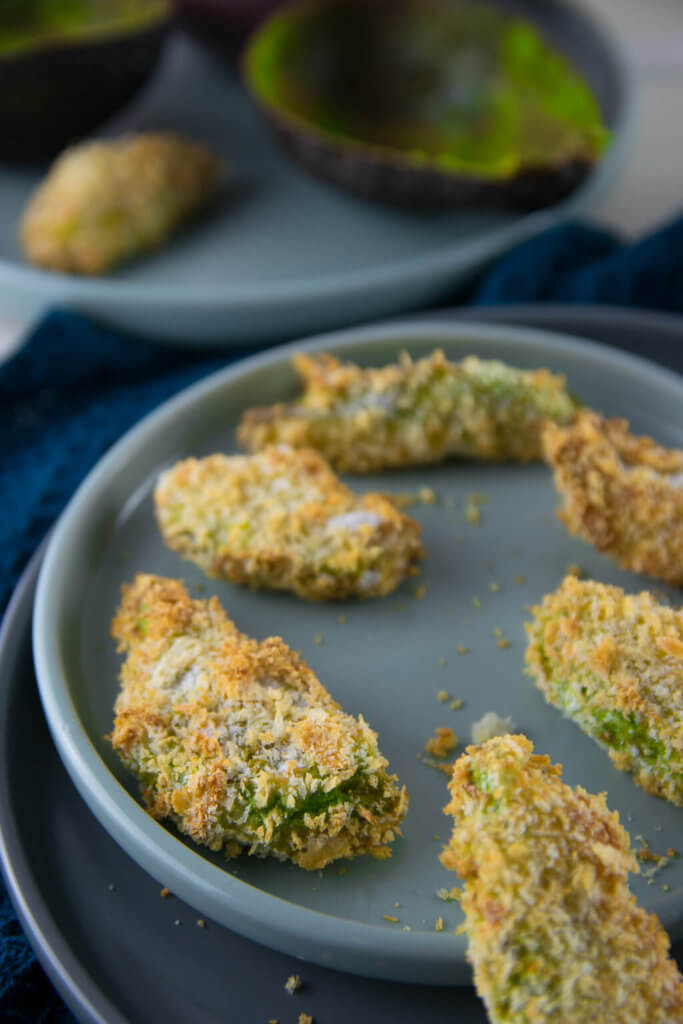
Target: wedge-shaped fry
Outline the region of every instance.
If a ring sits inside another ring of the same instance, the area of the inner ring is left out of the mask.
[[[131,586],[123,588],[123,601],[111,629],[125,655],[111,743],[127,767],[138,777],[148,812],[157,819],[167,818],[198,843],[233,856],[244,847],[252,854],[287,859],[306,869],[320,868],[334,859],[367,853],[384,858],[407,810],[407,794],[388,773],[374,733],[363,720],[344,713],[307,666],[282,640],[274,636],[259,643],[238,632],[216,600],[191,600],[181,582],[140,574]]]
[[[89,142],[69,149],[59,157],[27,206],[20,225],[20,240],[29,262],[48,269],[84,274],[102,274],[116,265],[163,244],[179,225],[208,201],[215,192],[220,170],[219,160],[204,147],[173,135],[142,134],[111,141]]]
[[[545,597],[542,604],[533,608],[534,620],[526,626],[529,638],[526,659],[528,669],[548,701],[557,706],[583,730],[606,748],[617,769],[632,772],[635,781],[649,792],[683,806],[683,612],[658,603],[648,592],[627,596],[621,589],[568,576],[556,592]]]
[[[554,471],[555,486],[565,502],[557,514],[571,532],[591,543],[601,552],[613,558],[624,568],[683,586],[683,450],[661,448],[651,438],[629,434],[626,420],[603,418],[593,412],[580,412],[570,425],[564,427],[548,422],[543,431],[544,455]]]
[[[196,562],[207,574],[250,586],[289,590],[309,600],[380,596],[391,592],[405,577],[416,573],[416,563],[423,555],[419,525],[380,494],[355,495],[342,483],[316,451],[273,447],[252,456],[212,456],[180,462],[160,477],[155,494],[158,521],[167,545],[184,557]]]
[[[609,813],[603,795],[592,796],[580,787],[573,789],[561,781],[561,769],[546,757],[533,755],[533,746],[525,737],[507,735],[467,749],[456,763],[449,785],[451,800],[445,810],[455,818],[452,837],[441,858],[446,867],[455,869],[465,882],[461,903],[476,987],[494,1024],[680,1024],[683,1019],[683,982],[668,951],[670,942],[657,917],[639,908],[627,885],[628,873],[639,869],[617,813]]]
[[[237,431],[240,442],[250,450],[258,450],[271,443],[285,443],[296,447],[309,446],[319,450],[339,471],[364,472],[439,461],[454,455],[496,460],[530,461],[541,457],[540,428],[547,417],[562,423],[570,419],[577,405],[565,390],[565,379],[546,370],[525,371],[471,356],[458,363],[449,362],[440,349],[414,362],[406,354],[398,364],[369,369],[342,363],[329,354],[298,354],[292,362],[302,381],[304,393],[295,403],[248,410]]]

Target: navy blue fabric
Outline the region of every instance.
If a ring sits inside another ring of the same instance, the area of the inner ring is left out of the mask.
[[[14,357],[0,367],[0,486],[4,507],[0,519],[0,614],[24,566],[84,476],[106,450],[144,414],[197,379],[246,354],[246,350],[219,355],[158,346],[113,332],[74,314],[58,311],[48,314]],[[605,303],[683,313],[683,216],[656,233],[634,244],[626,244],[610,233],[576,223],[555,229],[512,250],[487,272],[469,298],[473,305],[542,302]],[[73,1020],[42,973],[0,885],[0,1020],[65,1024]]]
[[[683,215],[670,224],[632,244],[623,244],[615,234],[580,224],[571,224],[551,230],[513,249],[492,268],[476,289],[470,301],[476,305],[543,302],[621,305],[683,314]]]

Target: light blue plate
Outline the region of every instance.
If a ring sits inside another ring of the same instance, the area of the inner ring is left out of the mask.
[[[419,600],[410,582],[386,599],[356,603],[312,605],[283,594],[255,593],[204,576],[163,546],[155,523],[151,492],[159,470],[178,458],[235,449],[234,426],[246,405],[288,399],[296,390],[288,346],[246,360],[195,385],[142,421],[104,457],[75,495],[56,527],[41,572],[35,606],[34,648],[40,693],[55,744],[80,793],[117,843],[155,878],[208,917],[263,944],[327,966],[393,980],[459,985],[470,980],[457,904],[439,901],[436,890],[458,882],[437,860],[452,825],[441,811],[447,799],[446,777],[420,759],[435,726],[451,725],[465,747],[472,723],[490,710],[511,718],[541,752],[564,765],[566,782],[606,794],[633,836],[645,835],[657,853],[681,845],[681,809],[646,793],[615,768],[602,750],[549,705],[522,671],[527,607],[558,586],[570,563],[579,563],[592,578],[640,591],[649,581],[625,572],[565,531],[554,515],[556,499],[550,473],[544,467],[453,462],[430,468],[353,479],[354,488],[404,492],[431,485],[439,501],[410,511],[421,522],[427,553]],[[217,596],[241,630],[256,637],[278,634],[302,654],[346,711],[363,714],[379,734],[380,746],[409,792],[412,803],[391,860],[356,859],[340,875],[338,863],[313,874],[287,864],[245,858],[231,863],[182,839],[143,811],[136,783],[121,766],[104,736],[111,730],[120,659],[108,631],[121,588],[140,571],[184,579],[191,591]],[[330,349],[365,364],[393,362],[402,347],[420,357],[440,344],[454,360],[471,352],[526,367],[546,366],[566,374],[572,392],[607,414],[630,413],[635,430],[649,433],[665,444],[683,446],[683,384],[679,376],[614,350],[541,331],[476,324],[443,325],[425,320],[327,335],[296,347]],[[683,935],[683,859],[671,863],[651,886],[644,877],[632,881],[639,901],[658,915],[674,937]],[[469,494],[485,494],[480,527],[469,523],[465,512]],[[442,688],[465,702],[457,712],[436,698]],[[508,649],[497,647],[497,628],[511,641]],[[442,915],[445,930],[435,933],[435,920]]]
[[[450,298],[480,269],[505,249],[589,208],[621,166],[634,118],[634,83],[619,45],[586,15],[561,0],[527,0],[520,4],[585,73],[600,102],[614,139],[601,164],[567,202],[539,212],[519,214],[489,211],[407,212],[356,199],[312,178],[278,151],[260,116],[245,97],[234,75],[181,37],[172,41],[156,79],[128,112],[110,126],[110,131],[174,130],[207,142],[224,158],[231,172],[219,207],[163,250],[98,280],[38,271],[25,264],[15,238],[19,215],[40,174],[0,169],[0,307],[23,318],[36,316],[47,307],[57,304],[85,312],[106,322],[169,343],[230,345],[238,342],[282,339],[416,308]]]

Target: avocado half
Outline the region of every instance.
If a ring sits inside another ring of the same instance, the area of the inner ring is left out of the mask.
[[[86,135],[133,98],[155,67],[171,13],[170,0],[1,0],[0,5],[0,159],[27,161],[47,159],[70,143]]]
[[[372,199],[417,206],[490,205],[532,209],[563,199],[585,178],[606,147],[609,137],[598,104],[583,75],[544,39],[533,23],[480,0],[306,0],[288,5],[269,17],[250,39],[243,55],[243,76],[248,90],[269,120],[283,149],[309,170],[343,188]]]

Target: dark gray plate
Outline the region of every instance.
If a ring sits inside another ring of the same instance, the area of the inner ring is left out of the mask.
[[[395,209],[358,200],[316,180],[280,153],[257,109],[248,101],[236,78],[186,39],[171,39],[158,74],[140,97],[108,128],[112,132],[168,130],[187,134],[211,145],[229,168],[225,202],[163,249],[99,279],[41,271],[25,263],[16,238],[17,219],[41,173],[0,167],[0,301],[3,309],[30,317],[53,305],[77,309],[122,328],[155,337],[162,343],[233,345],[241,340],[290,337],[442,302],[503,250],[587,210],[610,185],[624,162],[635,120],[636,81],[618,39],[578,5],[566,0],[514,0],[513,6],[523,11],[583,71],[595,93],[611,133],[611,145],[594,171],[567,200],[532,214],[476,208],[429,213]]]
[[[318,963],[384,979],[436,984],[462,984],[470,977],[457,904],[445,908],[436,891],[454,884],[437,857],[450,829],[442,811],[448,795],[443,774],[423,764],[424,745],[437,726],[452,725],[465,746],[474,721],[490,710],[510,717],[541,751],[564,765],[566,781],[607,794],[632,831],[667,849],[680,839],[681,809],[647,794],[613,766],[602,750],[548,704],[522,672],[528,606],[558,586],[569,564],[579,562],[590,577],[638,591],[650,581],[626,572],[566,532],[553,514],[556,501],[550,473],[543,465],[497,465],[466,461],[354,479],[358,491],[434,488],[439,504],[412,510],[422,525],[427,556],[422,577],[424,593],[407,583],[386,600],[315,605],[283,594],[248,591],[205,576],[163,545],[153,511],[152,488],[160,470],[181,458],[235,449],[234,427],[244,407],[286,399],[298,390],[289,361],[293,351],[325,349],[362,364],[382,365],[395,360],[403,348],[420,357],[440,345],[453,360],[472,353],[526,367],[546,366],[567,375],[568,387],[586,403],[609,414],[629,413],[634,430],[683,447],[683,379],[646,361],[569,335],[488,324],[434,323],[424,318],[328,334],[271,350],[212,375],[160,407],[121,439],[90,473],[61,516],[45,556],[35,599],[33,645],[40,695],[58,751],[83,797],[110,834],[140,865],[206,915],[258,942]],[[379,733],[381,747],[410,794],[411,807],[390,861],[378,862],[367,857],[312,873],[275,861],[244,857],[232,862],[178,837],[142,810],[138,786],[113,753],[109,741],[120,661],[109,631],[123,585],[139,571],[181,578],[191,587],[216,596],[248,635],[282,635],[307,661],[346,710],[364,716]],[[666,868],[670,893],[638,877],[633,890],[675,935],[683,926],[683,859]],[[470,493],[487,496],[480,528],[469,523],[464,511]],[[460,712],[436,701],[443,689],[465,701]],[[497,646],[498,629],[510,640],[507,650]]]
[[[454,1009],[463,1024],[486,1020],[471,991],[388,984],[342,975],[311,965],[302,965],[248,942],[211,923],[205,931],[196,927],[196,913],[177,900],[161,901],[158,886],[119,849],[85,808],[62,768],[47,734],[36,695],[29,648],[29,622],[37,564],[16,594],[5,623],[0,648],[3,686],[0,690],[0,826],[4,872],[8,887],[35,948],[71,1008],[83,1021],[265,1021],[272,1017],[293,1021],[302,1009],[324,1024],[367,1018],[370,1006],[375,1021],[452,1020]],[[486,312],[486,319],[532,322],[639,349],[639,339],[647,338],[648,352],[662,362],[683,368],[683,323],[677,319],[618,313],[618,311],[535,310]],[[292,1000],[281,989],[285,977],[294,970],[302,974],[308,989]]]

